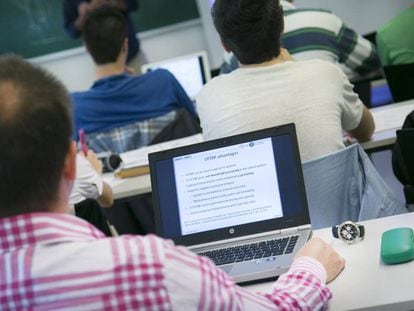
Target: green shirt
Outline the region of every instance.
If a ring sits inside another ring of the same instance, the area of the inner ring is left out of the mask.
[[[414,7],[410,7],[392,19],[378,30],[376,39],[379,55],[383,66],[390,65],[410,63],[414,63]]]

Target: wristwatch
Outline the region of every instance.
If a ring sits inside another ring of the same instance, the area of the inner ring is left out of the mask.
[[[337,238],[349,244],[352,244],[363,239],[365,234],[365,229],[363,225],[360,225],[355,223],[351,221],[346,221],[341,224],[336,226],[332,226],[332,231],[333,237]]]

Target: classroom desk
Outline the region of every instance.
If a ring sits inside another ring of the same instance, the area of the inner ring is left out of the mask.
[[[365,226],[366,236],[364,240],[352,245],[348,245],[332,237],[330,228],[322,229],[314,231],[314,236],[319,237],[331,244],[346,261],[346,267],[338,277],[328,285],[334,296],[329,303],[328,310],[391,310],[395,311],[402,310],[414,310],[414,261],[396,265],[386,265],[381,262],[380,255],[381,234],[387,230],[399,227],[414,227],[414,213],[410,213],[362,222]],[[267,291],[273,282],[266,282],[246,286],[250,291]]]
[[[111,185],[113,193],[114,200],[126,198],[151,192],[151,185],[150,176],[151,175],[147,174],[140,176],[121,179],[115,178],[112,173],[108,173],[103,175],[103,179]]]
[[[370,153],[387,149],[390,149],[396,140],[396,130],[400,129],[407,115],[414,110],[414,100],[406,101],[389,105],[370,109],[376,125],[376,128],[371,140],[360,145],[364,148],[364,150]]]
[[[394,144],[396,137],[396,130],[400,128],[405,118],[414,108],[414,100],[411,100],[386,106],[370,109],[373,115],[376,125],[376,130],[371,140],[360,145],[368,152],[373,152],[388,149]],[[119,199],[151,192],[151,184],[149,175],[140,176],[131,178],[121,179],[115,180],[112,174],[105,174],[104,178],[112,187],[114,195],[114,199]]]

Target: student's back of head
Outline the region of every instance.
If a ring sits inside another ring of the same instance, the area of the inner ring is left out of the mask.
[[[226,49],[231,50],[242,64],[258,64],[270,60],[279,55],[280,51],[280,37],[283,30],[283,11],[278,0],[235,0],[231,1],[225,0],[216,0],[212,10],[212,14],[215,26],[219,34]]]
[[[0,202],[0,218],[30,212],[48,211],[51,204],[57,200],[58,191],[65,159],[68,152],[71,140],[71,125],[69,99],[64,86],[49,74],[16,56],[1,56],[0,61]]]
[[[86,47],[96,64],[101,65],[116,62],[127,37],[127,26],[125,18],[121,13],[116,10],[109,7],[102,7],[95,10],[88,14],[84,24],[83,33],[84,40]]]

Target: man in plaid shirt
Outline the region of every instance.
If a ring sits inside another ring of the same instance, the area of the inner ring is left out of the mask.
[[[176,310],[257,310],[270,309],[293,310],[320,309],[332,295],[324,283],[336,277],[344,266],[343,260],[330,246],[318,239],[313,239],[301,250],[289,271],[279,279],[267,293],[253,293],[235,285],[230,277],[216,267],[209,259],[197,256],[186,249],[152,235],[146,236],[126,236],[115,238],[107,238],[98,230],[82,220],[67,214],[68,208],[68,198],[75,176],[76,147],[71,138],[70,100],[63,86],[47,73],[14,56],[2,56],[0,60],[0,288],[0,310],[54,310],[58,309],[77,310],[123,310],[127,309]]]

